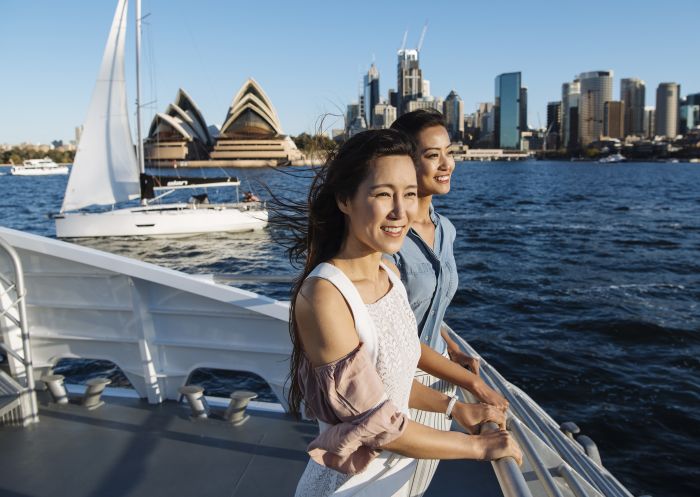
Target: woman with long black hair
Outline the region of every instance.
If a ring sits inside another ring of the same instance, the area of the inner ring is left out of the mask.
[[[363,132],[348,140],[319,172],[311,186],[306,205],[295,222],[289,223],[296,238],[290,254],[305,265],[294,285],[290,310],[290,333],[293,344],[289,401],[291,412],[299,413],[302,400],[308,416],[319,420],[320,433],[307,448],[311,458],[297,488],[297,496],[356,495],[407,496],[417,458],[442,459],[493,459],[508,456],[521,460],[519,447],[505,430],[479,436],[436,430],[410,420],[409,407],[441,413],[445,418],[453,418],[472,434],[482,422],[492,421],[504,427],[505,419],[502,410],[483,404],[465,404],[414,381],[413,377],[421,352],[416,321],[395,266],[382,260],[383,254],[398,252],[417,211],[418,188],[413,160],[414,146],[409,138],[393,129]]]

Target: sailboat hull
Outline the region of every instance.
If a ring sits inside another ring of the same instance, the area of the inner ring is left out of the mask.
[[[268,212],[253,205],[237,204],[199,204],[179,203],[119,209],[100,213],[65,213],[55,217],[57,238],[140,236],[187,236],[196,234],[216,232],[243,232],[263,229],[268,223]]]

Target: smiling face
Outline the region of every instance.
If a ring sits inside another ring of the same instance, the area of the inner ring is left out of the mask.
[[[411,223],[417,213],[417,185],[415,167],[411,158],[404,155],[378,157],[373,161],[367,177],[359,186],[354,196],[345,202],[338,201],[339,208],[348,218],[347,244],[358,244],[364,252],[396,253],[400,248]]]
[[[419,159],[416,165],[419,194],[423,196],[445,194],[450,191],[450,185],[451,175],[455,167],[455,163],[450,139],[446,129],[442,126],[431,126],[420,131],[416,138],[418,146]]]

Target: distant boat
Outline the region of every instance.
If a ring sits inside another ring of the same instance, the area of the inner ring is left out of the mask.
[[[66,189],[60,213],[54,216],[57,238],[132,236],[184,236],[202,233],[254,231],[264,228],[268,221],[268,213],[262,202],[238,202],[238,194],[234,203],[209,203],[207,194],[193,195],[189,202],[167,203],[155,203],[160,199],[179,188],[224,187],[239,187],[240,183],[236,178],[210,179],[205,183],[179,178],[162,179],[145,174],[143,148],[139,125],[137,129],[137,151],[133,144],[128,116],[124,56],[127,10],[127,0],[119,0],[107,42],[96,84],[90,103],[81,138]],[[140,107],[139,61],[141,17],[139,0],[136,4],[136,65],[137,93],[136,104],[137,124],[140,124]],[[119,208],[114,205],[141,198],[141,205]],[[94,206],[103,207],[101,211],[95,212]],[[156,190],[165,190],[156,197]]]
[[[617,163],[624,162],[628,159],[619,153],[616,153],[602,158],[597,161],[600,163]]]
[[[42,159],[33,159],[25,160],[21,166],[19,165],[13,166],[10,171],[10,175],[27,176],[50,175],[64,175],[68,174],[69,170],[68,166],[55,164],[50,158],[46,157]]]

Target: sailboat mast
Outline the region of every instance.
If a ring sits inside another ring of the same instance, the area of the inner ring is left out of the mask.
[[[136,5],[135,12],[136,18],[135,22],[136,28],[136,110],[137,132],[137,157],[140,173],[144,174],[145,170],[144,154],[141,125],[141,96],[140,73],[141,36],[141,0],[136,0]]]

